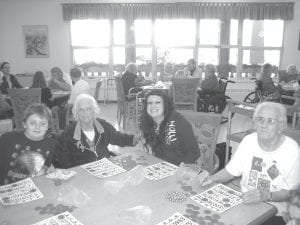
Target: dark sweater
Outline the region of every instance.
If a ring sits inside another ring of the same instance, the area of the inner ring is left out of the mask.
[[[165,139],[161,146],[158,146],[154,154],[158,157],[171,163],[178,165],[182,162],[187,163],[195,163],[200,156],[200,152],[196,138],[195,138],[191,124],[180,114],[178,112],[174,111],[171,116],[167,125],[165,129]]]
[[[88,143],[88,140],[86,136],[83,131],[78,129],[78,123],[73,123],[68,126],[65,130],[60,139],[60,144],[57,149],[55,159],[54,166],[62,168],[68,168],[91,162],[102,159],[103,158],[112,156],[112,153],[108,149],[108,144],[117,145],[121,147],[126,146],[132,146],[133,142],[133,135],[124,134],[119,132],[109,123],[101,119],[97,119],[94,128],[95,132],[94,145],[94,151]],[[79,138],[76,138],[76,128],[79,132]]]
[[[33,162],[32,160],[27,163],[33,163],[33,164],[26,165],[26,167],[21,168],[21,160],[23,154],[23,157],[25,153],[29,153],[33,155],[40,154],[45,160],[44,166],[45,165],[49,167],[51,165],[55,149],[56,142],[52,139],[47,137],[40,141],[34,141],[29,139],[25,136],[24,132],[10,132],[3,134],[0,138],[0,144],[1,148],[0,155],[0,185],[1,185],[17,181],[25,178],[29,176],[28,172],[26,168],[31,167],[35,166]]]
[[[0,85],[0,89],[2,94],[6,94],[8,93],[7,90],[9,87],[9,85],[6,77],[4,75],[2,78],[2,84]],[[13,89],[14,88],[22,88],[22,86],[18,81],[16,77],[14,75],[10,74],[10,78],[9,78]]]

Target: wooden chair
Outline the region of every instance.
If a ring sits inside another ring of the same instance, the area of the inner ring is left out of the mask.
[[[197,111],[197,88],[199,87],[200,79],[201,78],[184,78],[186,79],[178,78],[173,78],[172,81],[172,91],[171,89],[175,109],[183,110],[187,109]]]
[[[0,120],[0,136],[5,133],[8,132],[13,131],[13,124],[12,119],[2,119],[4,120]]]
[[[33,103],[41,103],[41,88],[32,88],[28,89],[8,89],[8,95],[10,96],[13,109],[14,117],[14,124],[15,130],[22,130],[24,129],[23,124],[23,115],[26,108]]]
[[[50,126],[52,132],[58,134],[61,132],[59,118],[59,107],[57,106],[55,106],[51,108],[52,116],[52,122]]]
[[[126,100],[126,96],[123,89],[122,78],[121,80],[122,74],[115,76],[115,80],[117,91],[117,103],[118,101],[117,115],[118,125],[121,126],[121,122],[123,122],[122,129],[125,130],[126,126],[126,121],[130,119],[135,119],[136,124],[136,128],[138,126],[137,121],[137,115],[136,100],[136,96],[135,94],[133,100],[129,101]],[[131,97],[129,96],[127,96],[127,97]],[[132,98],[127,98],[130,99]]]
[[[197,140],[199,146],[200,152],[200,156],[197,162],[198,166],[206,170],[211,174],[216,172],[219,167],[219,159],[215,153],[216,145],[222,118],[222,115],[218,114],[201,112],[196,112],[189,110],[178,110],[178,112],[184,116],[191,124],[193,128],[194,134]]]

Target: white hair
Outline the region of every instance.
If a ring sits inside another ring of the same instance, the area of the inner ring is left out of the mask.
[[[136,63],[132,62],[131,62],[127,64],[125,70],[125,71],[135,74],[138,72],[138,65]]]
[[[94,114],[95,119],[96,117],[100,116],[100,110],[98,105],[94,97],[88,94],[79,94],[76,98],[74,102],[74,104],[72,110],[73,116],[76,121],[78,121],[78,104],[83,100],[84,100],[90,103],[92,108],[93,108]]]
[[[282,104],[273,102],[261,102],[256,108],[254,112],[253,118],[255,118],[259,115],[258,114],[262,109],[267,108],[277,112],[277,117],[278,121],[282,123],[285,129],[287,126],[287,113],[286,109]]]

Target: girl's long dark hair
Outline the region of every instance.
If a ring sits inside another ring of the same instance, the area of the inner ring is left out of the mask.
[[[157,154],[161,153],[162,149],[161,148],[163,141],[164,143],[165,135],[165,128],[168,122],[170,117],[174,110],[174,106],[172,98],[165,92],[160,90],[152,90],[146,94],[145,100],[143,104],[143,109],[141,117],[140,126],[141,131],[143,136],[145,140],[144,146],[149,150],[149,146],[151,147],[153,152]],[[147,103],[149,96],[158,96],[162,98],[164,107],[164,119],[160,125],[158,135],[155,131],[156,124],[155,123],[151,116],[147,113]]]
[[[47,87],[46,79],[43,73],[44,72],[38,71],[34,74],[32,86],[30,87],[35,88],[43,88]]]

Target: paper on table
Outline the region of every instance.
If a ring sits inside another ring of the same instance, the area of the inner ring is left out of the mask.
[[[119,166],[113,163],[106,158],[101,159],[101,160],[86,164],[81,166],[84,169],[91,174],[97,177],[102,178],[108,177],[121,173],[125,172],[126,170]]]
[[[222,213],[231,208],[241,203],[242,201],[241,197],[242,193],[226,186],[222,184],[218,184],[203,192],[197,195],[191,197],[191,199],[195,201],[201,205],[209,209],[211,209],[219,213]]]
[[[181,214],[177,212],[167,219],[163,221],[156,225],[197,225],[197,223],[195,223],[191,220]]]
[[[73,215],[66,211],[66,212],[59,214],[44,220],[37,223],[31,225],[84,225],[76,219]]]
[[[39,190],[31,179],[32,178],[28,178],[11,184],[0,186],[0,200],[3,205],[11,205],[24,203],[43,198],[43,195]]]
[[[178,167],[170,163],[166,162],[161,162],[147,167],[145,168],[147,172],[146,178],[150,179],[151,180],[159,180],[175,174],[178,168]]]

